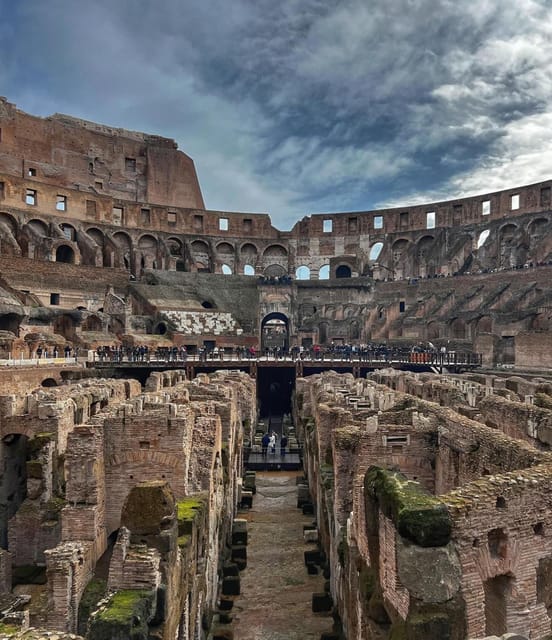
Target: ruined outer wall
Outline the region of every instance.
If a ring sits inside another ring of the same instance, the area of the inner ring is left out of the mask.
[[[31,168],[36,182],[71,188],[77,185],[80,190],[96,189],[118,198],[129,200],[148,201],[155,204],[204,208],[202,196],[192,160],[177,149],[176,143],[169,139],[102,125],[59,114],[44,119],[24,113],[2,98],[0,102],[0,127],[2,131],[0,146],[0,171],[16,176],[28,176]]]

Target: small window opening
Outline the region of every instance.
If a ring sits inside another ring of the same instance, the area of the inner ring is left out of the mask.
[[[431,211],[426,213],[426,227],[427,229],[431,229],[435,228],[436,220],[435,212]]]
[[[167,218],[168,224],[173,225],[175,225],[177,221],[177,216],[176,212],[172,212],[171,211],[167,212]]]
[[[488,531],[488,545],[491,556],[496,558],[501,557],[505,557],[507,550],[507,542],[508,538],[505,532],[502,528],[498,528]]]
[[[405,307],[406,307],[404,299],[399,302],[399,311],[400,313],[404,313],[405,311]]]
[[[349,233],[352,233],[357,232],[358,228],[358,218],[356,217],[349,217],[348,220],[348,229]]]
[[[252,231],[253,222],[252,219],[244,219],[243,222],[243,228],[244,232],[248,233]]]
[[[327,220],[323,220],[323,231],[324,233],[328,233],[332,232],[333,226],[333,221],[330,219],[325,219]]]
[[[542,522],[538,522],[532,525],[534,534],[540,536],[544,535],[544,523]]]
[[[129,172],[136,172],[136,158],[126,157],[125,160],[125,170]]]
[[[210,309],[214,308],[214,306],[212,302],[206,300],[201,303],[201,306],[206,309]]]
[[[144,208],[143,209],[142,207],[140,216],[141,222],[141,224],[150,224],[151,220],[151,214],[150,209]]]
[[[496,502],[496,508],[500,508],[503,509],[507,507],[506,501],[504,497],[500,496],[498,496]]]
[[[112,220],[113,224],[117,225],[121,225],[123,221],[123,208],[121,207],[113,207],[112,212]]]
[[[140,449],[149,449],[150,447],[150,443],[149,441],[141,440],[143,441],[139,441],[139,445]]]
[[[101,181],[95,181],[95,188],[98,190],[103,190],[103,182]]]
[[[27,205],[35,206],[37,203],[37,191],[32,189],[27,189],[26,192],[25,201]]]
[[[374,228],[375,229],[382,229],[383,227],[383,216],[375,216],[373,220]]]
[[[194,218],[194,229],[197,231],[202,231],[203,229],[203,216],[199,215],[195,215]]]
[[[86,200],[86,217],[95,219],[96,217],[96,202],[92,200]]]
[[[56,210],[61,211],[67,211],[67,196],[63,195],[57,195],[56,198]]]
[[[2,181],[0,181],[0,199],[4,199],[5,193],[5,183]]]
[[[400,215],[400,228],[403,229],[408,227],[409,225],[409,212],[401,212]]]
[[[491,202],[490,200],[486,200],[482,202],[482,215],[490,215],[491,211]]]
[[[540,205],[545,207],[549,207],[551,203],[551,187],[545,187],[540,189]]]
[[[520,208],[520,196],[519,194],[515,194],[511,196],[511,210],[516,210]]]
[[[219,218],[219,230],[224,231],[228,231],[229,226],[229,222],[228,218]]]
[[[59,305],[60,303],[60,294],[58,293],[51,293],[50,296],[50,304],[53,305]]]
[[[36,168],[28,168],[28,176],[30,177],[34,177],[37,175]]]

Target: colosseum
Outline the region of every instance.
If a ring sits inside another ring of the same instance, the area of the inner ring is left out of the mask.
[[[170,139],[63,116],[34,117],[0,97],[0,638],[120,640],[246,640],[295,638],[319,640],[552,640],[552,180],[449,201],[383,210],[311,214],[298,221],[289,232],[275,229],[268,214],[206,210],[193,161]]]

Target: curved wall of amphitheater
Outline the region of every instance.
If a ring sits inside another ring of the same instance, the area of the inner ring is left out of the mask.
[[[319,214],[304,217],[288,232],[274,228],[268,215],[205,210],[192,160],[169,139],[104,126],[57,114],[45,119],[23,113],[5,100],[0,100],[0,270],[4,292],[1,328],[19,337],[45,323],[69,340],[85,344],[87,328],[101,328],[107,339],[154,334],[161,325],[175,342],[196,345],[211,337],[220,345],[260,344],[261,322],[270,313],[287,317],[291,344],[382,341],[427,342],[482,351],[487,362],[541,367],[550,353],[552,246],[551,181],[457,200],[375,211]],[[108,287],[118,300],[105,298]]]

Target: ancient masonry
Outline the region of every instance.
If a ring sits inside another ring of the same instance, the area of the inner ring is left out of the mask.
[[[247,561],[248,528],[237,507],[251,507],[256,480],[245,468],[248,446],[259,447],[259,403],[287,388],[305,474],[298,486],[298,506],[314,517],[304,536],[318,547],[306,553],[306,571],[327,575],[326,591],[313,595],[313,611],[331,611],[335,625],[321,640],[552,640],[552,181],[456,200],[380,211],[316,214],[303,218],[287,233],[273,227],[268,215],[206,210],[192,160],[170,139],[96,124],[59,114],[38,119],[0,97],[0,639],[85,638],[92,640],[232,640],[229,612]],[[412,349],[425,373],[349,365],[355,374],[328,372],[302,377],[303,362],[246,368],[191,375],[197,352],[303,348],[316,346]],[[461,374],[425,360],[426,353],[447,353],[447,362],[461,351],[480,353],[485,370]],[[105,378],[91,356],[107,345],[114,378]],[[188,365],[161,363],[152,354],[187,353]],[[134,371],[117,369],[121,356]]]

